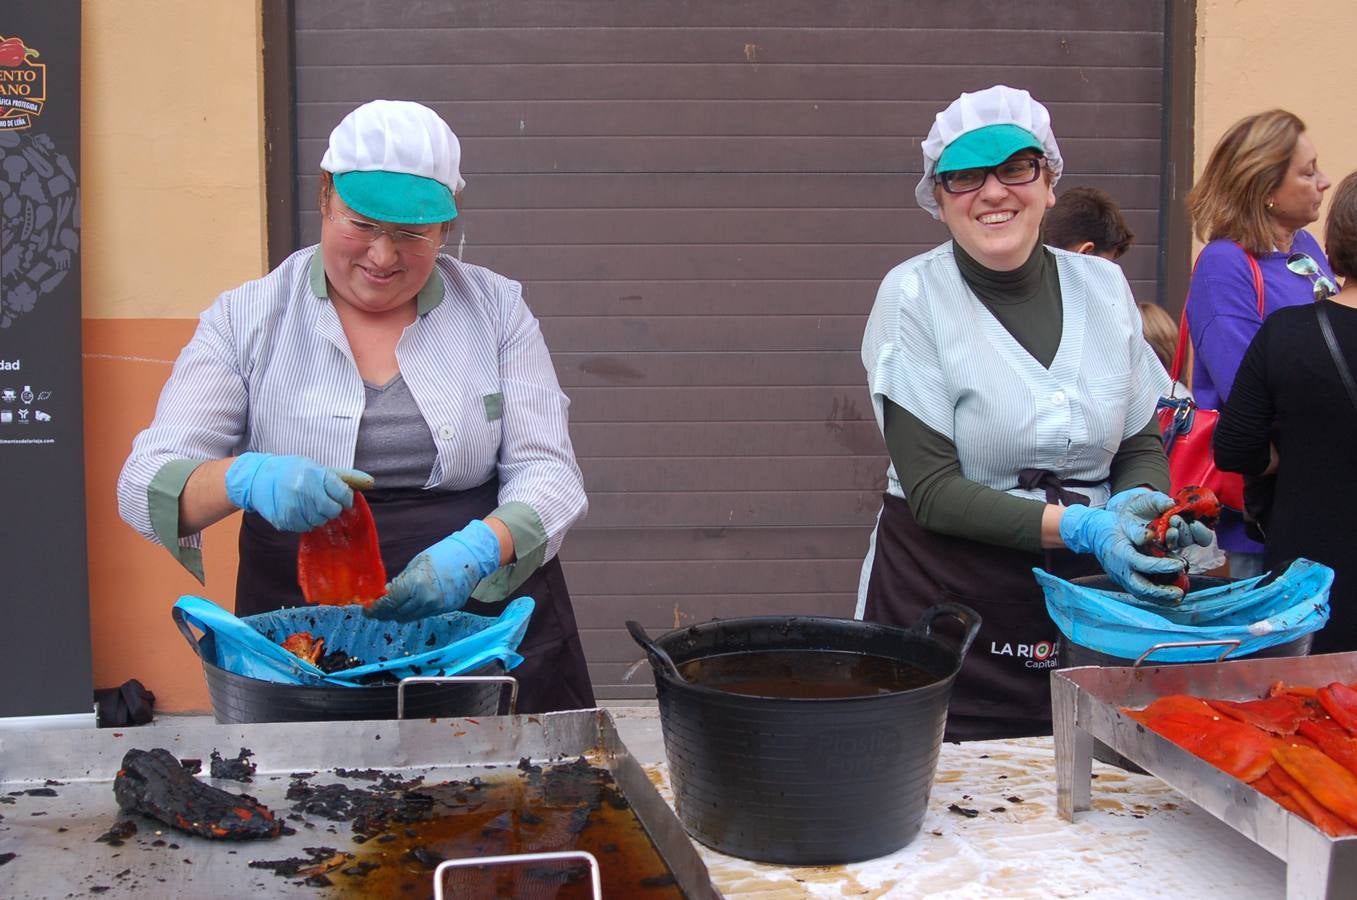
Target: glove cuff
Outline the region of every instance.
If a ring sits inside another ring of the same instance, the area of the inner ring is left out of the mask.
[[[1075,505],[1064,508],[1059,524],[1059,534],[1066,547],[1076,553],[1093,553],[1093,546],[1086,533],[1086,528],[1097,516],[1105,514],[1105,510],[1083,505]]]
[[[469,523],[460,533],[464,545],[471,550],[480,569],[480,577],[483,578],[498,569],[501,550],[499,539],[493,530],[482,520],[477,519]]]
[[[229,500],[237,507],[248,512],[255,512],[251,500],[251,488],[255,475],[271,454],[255,452],[247,452],[240,455],[228,469],[225,476],[226,492]]]

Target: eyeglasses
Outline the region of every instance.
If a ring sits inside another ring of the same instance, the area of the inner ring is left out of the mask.
[[[979,190],[992,172],[1001,184],[1011,186],[1031,183],[1038,178],[1044,164],[1044,159],[1040,158],[1025,157],[1007,160],[995,166],[963,169],[938,174],[937,180],[948,194],[963,194]]]
[[[1338,292],[1336,284],[1322,272],[1315,260],[1307,254],[1302,252],[1295,252],[1287,257],[1286,265],[1289,270],[1295,273],[1309,278],[1313,286],[1314,297],[1316,301],[1328,299]]]
[[[386,235],[400,252],[413,256],[425,256],[437,253],[446,243],[446,231],[440,226],[432,235],[401,229],[387,229],[372,221],[330,212],[327,194],[325,216],[336,228],[340,237],[357,242],[373,243],[382,235]]]

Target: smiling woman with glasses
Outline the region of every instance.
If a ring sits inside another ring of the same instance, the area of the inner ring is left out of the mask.
[[[1168,472],[1154,412],[1170,381],[1142,336],[1139,313],[1124,275],[1113,261],[1042,246],[1042,224],[1064,166],[1047,109],[1024,91],[1001,85],[960,97],[937,115],[923,145],[923,175],[914,191],[917,203],[948,227],[950,241],[897,265],[881,283],[863,338],[862,357],[874,410],[891,461],[878,523],[861,573],[857,617],[888,624],[913,625],[930,605],[950,599],[978,610],[984,624],[951,692],[946,733],[949,741],[1050,734],[1049,670],[1057,665],[1058,632],[1031,571],[1037,567],[1066,578],[1106,571],[1119,585],[1145,599],[1174,603],[1183,592],[1151,581],[1149,575],[1181,572],[1182,561],[1141,554],[1126,535],[1145,532],[1143,522],[1169,507]],[[1180,522],[1173,527],[1173,546],[1210,543],[1210,532],[1190,530]],[[1012,648],[1038,648],[1026,657]]]
[[[246,617],[305,602],[298,580],[298,535],[335,521],[362,491],[376,526],[382,566],[360,573],[383,585],[381,596],[328,598],[354,604],[353,614],[404,622],[459,612],[498,618],[507,599],[530,596],[536,607],[517,651],[518,711],[543,712],[594,707],[591,683],[558,553],[569,528],[585,514],[587,501],[568,429],[568,406],[538,325],[516,281],[440,252],[460,213],[462,145],[438,112],[417,102],[376,100],[353,109],[334,127],[319,166],[320,243],[299,250],[266,276],[224,293],[205,313],[163,390],[154,421],[137,438],[117,484],[122,517],[202,580],[201,530],[241,511],[235,614]]]
[[[1245,350],[1267,315],[1286,307],[1311,304],[1337,288],[1327,258],[1315,238],[1304,229],[1317,220],[1323,196],[1331,184],[1319,167],[1317,153],[1300,119],[1285,110],[1272,110],[1247,117],[1234,125],[1219,139],[1187,201],[1197,235],[1205,244],[1195,264],[1186,304],[1188,331],[1195,351],[1189,384],[1200,406],[1215,409],[1224,406]],[[1226,509],[1218,529],[1220,543],[1230,558],[1230,575],[1243,578],[1262,571],[1262,544],[1249,538],[1241,512]]]
[[[1270,314],[1246,349],[1214,434],[1218,466],[1250,476],[1260,526],[1266,537],[1263,567],[1274,569],[1297,557],[1326,564],[1334,570],[1327,625],[1316,634],[1311,653],[1357,652],[1357,568],[1352,551],[1352,511],[1357,508],[1357,472],[1349,462],[1357,439],[1357,384],[1345,384],[1357,367],[1357,200],[1357,175],[1348,175],[1335,190],[1325,226],[1325,244],[1334,273],[1343,279],[1343,288],[1325,299],[1280,309]],[[1304,284],[1328,281],[1314,260],[1296,252],[1286,260],[1295,280]]]

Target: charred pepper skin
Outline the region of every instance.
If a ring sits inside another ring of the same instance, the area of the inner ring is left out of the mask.
[[[149,750],[131,749],[127,751],[113,785],[115,797],[121,809],[145,814],[181,831],[211,839],[242,840],[275,838],[284,832],[284,824],[273,812],[249,795],[238,795],[207,785],[189,773],[172,753],[162,747]]]

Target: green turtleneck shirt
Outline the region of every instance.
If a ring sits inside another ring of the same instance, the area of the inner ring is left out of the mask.
[[[1033,552],[1041,550],[1041,520],[1045,504],[999,491],[963,477],[954,443],[887,398],[884,413],[885,443],[915,519],[927,530],[991,544]],[[1053,254],[1039,242],[1026,262],[1017,269],[1003,273],[982,266],[953,241],[954,255],[963,280],[986,308],[1036,361],[1048,368],[1059,347],[1063,325],[1063,308],[1057,265]],[[1122,442],[1110,465],[1112,493],[1141,485],[1166,491],[1170,483],[1156,416],[1152,415],[1140,433]]]

